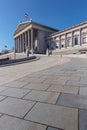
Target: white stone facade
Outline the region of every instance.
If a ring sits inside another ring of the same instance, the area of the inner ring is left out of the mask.
[[[52,33],[57,31],[57,30],[47,26],[40,24],[37,23],[33,21],[31,21],[24,23],[20,23],[16,30],[14,34],[15,48],[15,52],[18,53],[26,52],[26,50],[27,46],[32,54],[35,53],[42,53],[42,54],[46,53],[47,43],[46,45],[45,36],[46,38],[49,34],[53,34]]]
[[[52,42],[53,38],[54,40],[55,38],[54,47],[56,43],[56,47],[60,49],[70,47],[78,46],[82,46],[83,44],[87,44],[87,21],[82,23],[81,23],[77,25],[71,27],[63,30],[61,31],[59,31],[50,35],[51,36],[47,37],[47,42],[50,42],[50,47],[52,43],[53,44]]]
[[[35,53],[39,53],[41,54],[46,53],[46,50],[48,46],[50,50],[51,49],[56,49],[56,48],[60,49],[69,47],[80,46],[84,44],[87,44],[87,21],[65,29],[60,31],[57,30],[41,24],[31,21],[24,23],[20,23],[14,34],[15,44],[15,52],[21,53],[22,52],[26,52],[26,48],[29,47],[29,49],[32,54]]]

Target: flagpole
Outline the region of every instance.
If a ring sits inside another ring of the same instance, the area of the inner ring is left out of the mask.
[[[24,13],[26,14],[24,16],[27,20],[32,21],[32,18],[30,18],[28,13]]]

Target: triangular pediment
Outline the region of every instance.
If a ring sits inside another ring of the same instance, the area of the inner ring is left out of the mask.
[[[30,25],[30,22],[25,22],[27,23],[20,23],[14,33],[14,35],[15,35],[21,31],[29,25]]]

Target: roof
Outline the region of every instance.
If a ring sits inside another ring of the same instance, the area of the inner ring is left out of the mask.
[[[60,31],[58,30],[53,28],[39,23],[33,21],[30,21],[26,22],[20,23],[14,33],[14,35],[15,35],[27,27],[31,24],[34,24],[45,28],[50,29],[54,31]]]
[[[56,35],[61,33],[75,28],[81,26],[85,24],[87,24],[87,21],[83,21],[85,22],[82,22],[78,24],[72,26],[64,29],[65,30],[62,30],[55,32],[54,33],[49,35],[49,37]]]
[[[25,23],[20,23],[14,33],[14,35],[15,35],[24,29],[31,24],[29,23],[31,22],[23,22]]]

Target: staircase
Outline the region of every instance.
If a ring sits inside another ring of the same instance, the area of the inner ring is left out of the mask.
[[[82,54],[87,53],[87,44],[85,44],[81,46],[77,46],[65,48],[53,50],[52,55],[59,55],[63,54],[63,55],[76,54]]]

